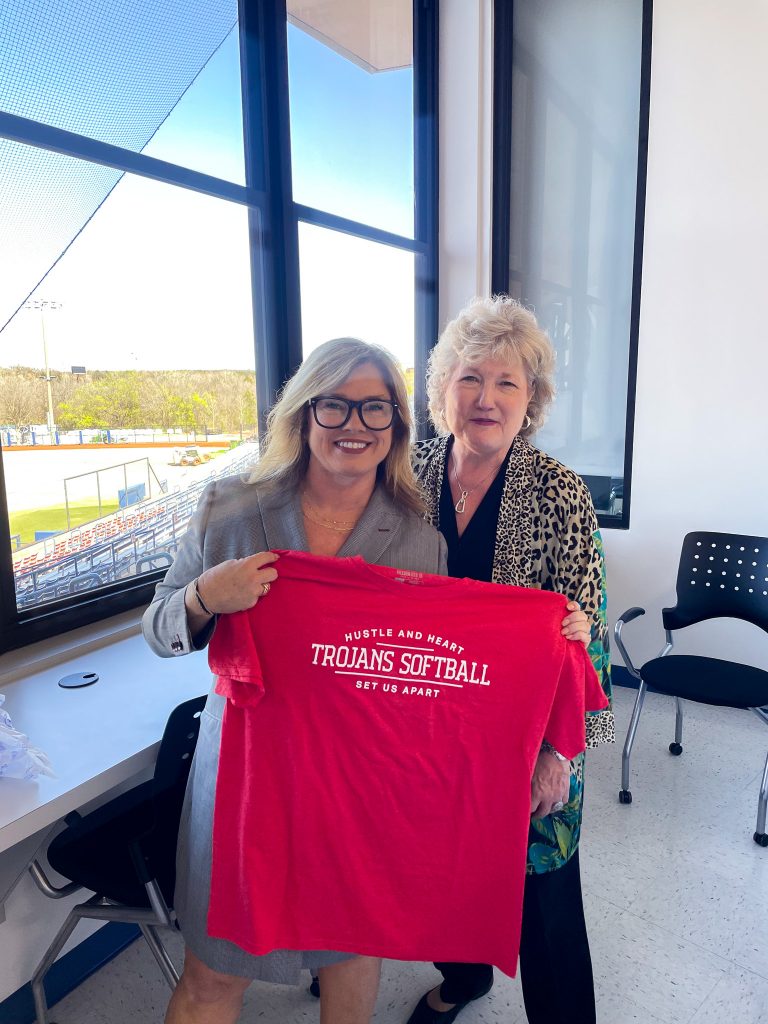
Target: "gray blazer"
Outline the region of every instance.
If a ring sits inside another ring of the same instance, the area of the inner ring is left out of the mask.
[[[275,492],[233,477],[213,482],[205,490],[174,561],[143,618],[143,633],[150,646],[161,657],[179,656],[206,646],[215,627],[215,622],[194,637],[190,636],[184,604],[185,586],[206,569],[225,560],[272,549],[308,550],[299,496],[296,491]],[[175,908],[186,943],[211,969],[265,981],[297,984],[302,968],[325,966],[346,958],[346,954],[321,951],[276,951],[261,957],[252,956],[228,941],[208,937],[206,924],[210,885],[213,812],[224,698],[210,692],[203,715],[180,825]],[[382,488],[376,488],[364,513],[338,553],[340,557],[360,556],[370,563],[439,574],[447,574],[446,544],[441,534],[414,513],[397,509]]]

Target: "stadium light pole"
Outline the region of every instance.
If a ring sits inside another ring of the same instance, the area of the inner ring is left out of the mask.
[[[26,309],[39,309],[40,317],[44,357],[44,364],[45,372],[43,378],[46,382],[47,388],[47,423],[50,441],[54,444],[56,429],[53,408],[51,382],[54,378],[50,374],[48,361],[47,342],[45,330],[45,309],[57,310],[62,307],[63,303],[50,300],[31,300],[24,305]]]

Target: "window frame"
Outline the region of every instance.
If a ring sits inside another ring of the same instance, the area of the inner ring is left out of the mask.
[[[514,0],[494,0],[493,83],[491,278],[492,293],[508,293],[510,278],[510,229],[512,194],[512,104]],[[631,294],[624,451],[622,511],[620,515],[597,514],[600,528],[629,530],[630,518],[634,428],[645,212],[650,99],[653,0],[642,0],[641,33],[641,55],[635,224],[633,248],[633,270]]]
[[[426,360],[437,335],[438,29],[438,0],[413,0],[414,132],[414,238],[405,238],[295,203],[292,196],[286,0],[238,0],[245,167],[245,186],[41,123],[0,111],[0,138],[52,151],[244,205],[248,209],[259,437],[264,435],[267,414],[282,386],[302,360],[298,232],[299,221],[313,223],[415,253],[415,403],[421,436],[427,427],[425,381]],[[21,612],[16,605],[9,517],[0,444],[0,654],[96,622],[149,603],[163,569]]]

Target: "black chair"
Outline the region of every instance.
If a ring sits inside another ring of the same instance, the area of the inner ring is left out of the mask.
[[[582,474],[581,477],[590,492],[595,509],[605,511],[609,510],[611,492],[612,480],[611,476]]]
[[[202,696],[182,703],[171,713],[162,738],[152,779],[127,791],[83,817],[74,811],[65,818],[66,828],[54,837],[45,856],[53,869],[71,882],[58,888],[51,884],[37,860],[29,868],[39,889],[49,897],[59,899],[84,887],[96,894],[72,909],[39,965],[31,981],[37,1024],[47,1024],[48,1018],[43,979],[81,918],[137,923],[170,986],[175,987],[179,976],[157,934],[157,927],[172,927],[176,845],[184,795],[199,731],[200,717],[206,698]]]
[[[687,534],[683,542],[676,585],[677,601],[675,607],[662,609],[662,619],[666,634],[666,643],[659,656],[636,670],[622,642],[621,627],[645,613],[644,608],[634,607],[623,613],[615,624],[615,638],[628,670],[640,683],[622,755],[622,778],[619,801],[626,804],[633,802],[629,781],[630,757],[647,688],[676,697],[675,739],[668,747],[671,754],[678,756],[682,753],[682,699],[713,705],[751,710],[768,725],[768,672],[736,662],[706,657],[683,655],[669,656],[673,646],[672,632],[705,620],[721,617],[743,619],[768,632],[768,538],[707,532]],[[768,846],[766,830],[766,808],[768,804],[768,756],[762,776],[754,841],[764,847]]]

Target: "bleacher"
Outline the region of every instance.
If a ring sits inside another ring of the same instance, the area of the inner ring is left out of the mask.
[[[247,451],[234,450],[230,459],[223,455],[218,461],[219,468],[210,472],[205,478],[182,490],[131,506],[83,526],[14,553],[14,572],[17,607],[27,608],[107,585],[115,581],[170,565],[204,488],[213,479],[241,473],[255,461],[258,449],[252,445],[246,445]]]

